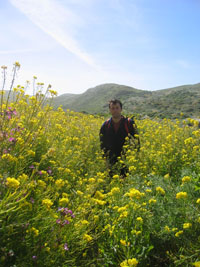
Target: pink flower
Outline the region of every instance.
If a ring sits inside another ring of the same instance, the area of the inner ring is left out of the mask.
[[[65,243],[64,246],[64,250],[67,250],[65,251],[69,250],[67,243]]]

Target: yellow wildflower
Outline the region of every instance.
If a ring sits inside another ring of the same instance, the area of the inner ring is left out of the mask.
[[[183,229],[186,229],[191,227],[193,225],[190,223],[184,223],[183,225]]]
[[[129,259],[124,261],[120,264],[120,267],[133,267],[137,266],[138,262],[136,259],[137,258],[131,258],[133,259]]]
[[[196,262],[195,262],[192,264],[196,267],[200,267],[200,261]]]
[[[86,234],[85,233],[83,239],[87,241],[88,242],[89,242],[93,239],[90,235]]]
[[[45,188],[46,187],[46,183],[44,181],[40,180],[37,181],[39,182],[37,182],[39,186]]]
[[[126,246],[126,241],[121,239],[120,242],[123,246]]]
[[[149,204],[154,203],[158,202],[156,201],[158,200],[152,198],[149,200]]]
[[[161,193],[159,194],[165,195],[165,190],[164,189],[160,187],[156,187],[156,192]]]
[[[120,192],[120,191],[119,187],[116,187],[112,188],[112,189],[110,193],[112,195]]]
[[[137,221],[141,223],[143,223],[143,221],[142,217],[137,217],[136,220]]]
[[[19,187],[20,183],[17,179],[9,177],[5,180],[7,180],[6,185],[11,188],[15,188],[15,189]]]
[[[42,202],[43,206],[44,204],[49,210],[50,208],[53,204],[53,202],[49,199],[46,199],[42,200]]]
[[[81,223],[83,225],[88,225],[90,223],[86,220],[82,220]]]
[[[189,176],[185,176],[182,178],[182,182],[185,183],[191,181],[191,178]]]
[[[30,232],[31,232],[36,236],[40,235],[39,234],[39,230],[34,227],[33,226],[30,230]]]
[[[56,180],[55,184],[58,188],[62,188],[65,184],[65,182],[61,179],[57,179],[59,180]]]
[[[62,197],[64,198],[59,199],[59,203],[62,207],[63,206],[69,202],[69,199],[66,197]]]
[[[134,188],[130,189],[129,193],[126,193],[125,196],[130,196],[128,197],[139,199],[143,196],[144,196],[144,193],[142,193],[138,190]]]
[[[77,195],[82,196],[83,194],[84,193],[78,190],[77,191]]]
[[[188,198],[187,197],[187,192],[180,192],[176,194],[176,199]]]
[[[177,237],[179,237],[182,233],[183,235],[183,231],[181,231],[183,230],[179,231],[174,235]]]

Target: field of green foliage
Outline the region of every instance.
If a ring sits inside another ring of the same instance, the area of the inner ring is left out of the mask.
[[[200,266],[200,130],[196,127],[195,122],[191,120],[192,127],[178,120],[174,122],[164,119],[160,121],[147,119],[135,121],[138,127],[141,144],[140,152],[135,151],[134,146],[128,140],[124,147],[125,155],[119,161],[114,175],[110,178],[105,159],[100,151],[99,136],[99,130],[105,118],[73,112],[59,108],[55,111],[51,106],[51,99],[56,94],[49,86],[46,93],[41,92],[43,84],[38,83],[35,87],[33,96],[27,96],[22,86],[11,87],[10,92],[5,96],[4,85],[1,91],[0,114],[0,266],[12,267],[41,266],[64,266],[68,267],[93,266]],[[118,169],[125,163],[129,170],[126,178],[122,179],[118,173]],[[16,95],[14,99],[8,99],[12,90]],[[19,64],[15,63],[13,71],[17,71]],[[4,76],[6,68],[2,68]]]

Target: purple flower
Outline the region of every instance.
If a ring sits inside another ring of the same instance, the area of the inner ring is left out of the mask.
[[[30,201],[32,204],[35,202],[33,198],[31,196]]]
[[[51,171],[50,166],[47,171],[48,174],[52,174],[52,169]]]
[[[33,255],[35,256],[32,256],[33,261],[34,260],[37,260],[37,256]]]
[[[61,222],[60,218],[59,220],[58,218],[56,221],[57,224],[60,224]]]
[[[29,166],[30,169],[34,169],[35,168],[34,165]]]
[[[64,220],[63,223],[63,227],[66,223],[67,224],[71,223],[67,220]]]
[[[9,142],[15,143],[16,141],[16,139],[12,137],[10,137],[9,140]]]
[[[63,209],[64,208],[60,207],[59,206],[58,211],[63,211]]]
[[[67,243],[65,243],[64,246],[64,250],[68,251],[69,249]]]
[[[40,174],[38,175],[42,175],[42,171],[37,172]]]

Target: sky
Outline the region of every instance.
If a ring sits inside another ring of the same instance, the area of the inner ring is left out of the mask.
[[[46,88],[50,83],[53,89],[57,91],[59,95],[66,93],[80,94],[91,88],[104,83],[115,83],[125,85],[144,90],[155,90],[168,88],[186,84],[200,83],[200,0],[0,0],[0,66],[7,65],[7,87],[12,75],[13,63],[18,61],[21,65],[15,84],[25,85],[26,81],[30,80],[30,93],[33,76],[37,76],[37,82],[43,82]],[[2,76],[0,76],[0,85],[2,82]]]

